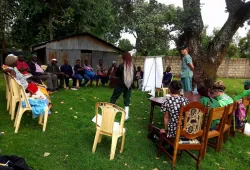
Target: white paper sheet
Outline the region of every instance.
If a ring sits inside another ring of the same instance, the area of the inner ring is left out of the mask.
[[[248,123],[245,124],[244,134],[249,135],[250,135],[250,124]]]
[[[118,122],[114,122],[113,131],[119,131],[120,124]],[[98,118],[97,123],[98,126],[101,126],[102,122],[102,115],[98,114]],[[92,122],[96,123],[96,115],[92,120]]]
[[[150,57],[147,57],[144,63],[144,71],[143,86],[142,91],[150,91],[156,87],[156,88],[160,88],[162,84],[163,73],[163,69],[162,56],[158,56],[152,57],[148,56]]]

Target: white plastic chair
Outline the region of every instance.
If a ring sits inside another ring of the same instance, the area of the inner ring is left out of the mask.
[[[113,104],[104,102],[98,102],[100,103],[96,103],[96,133],[93,145],[92,152],[94,153],[96,150],[97,143],[100,143],[103,135],[111,136],[112,138],[111,151],[110,156],[110,160],[114,159],[117,142],[118,138],[122,136],[122,140],[120,153],[122,153],[124,148],[125,136],[125,130],[124,126],[125,116],[126,115],[125,110]],[[122,112],[120,123],[119,125],[117,122],[116,126],[114,121],[115,117],[118,112]],[[101,108],[101,112],[102,118],[100,123],[98,120],[98,116],[100,116],[98,113],[98,108]]]
[[[16,85],[16,81],[15,78],[14,78],[9,75],[8,76],[9,83],[11,98],[10,103],[9,107],[10,105],[9,113],[11,116],[11,120],[14,120],[16,111],[16,106],[19,101],[20,103],[20,90],[17,84]]]
[[[31,112],[32,108],[28,100],[28,96],[27,98],[26,93],[24,87],[16,81],[15,81],[18,86],[19,86],[20,92],[20,99],[17,115],[15,121],[14,128],[15,126],[15,133],[17,133],[19,128],[23,113],[26,111],[30,110]],[[43,133],[46,129],[47,122],[48,116],[48,107],[45,107],[44,111],[45,109],[44,115],[40,115],[39,118],[39,125],[40,123],[43,127]],[[22,106],[22,102],[26,103],[25,104],[25,107]]]
[[[9,76],[5,74],[4,73],[4,77],[6,86],[6,94],[7,106],[6,110],[7,108],[7,111],[9,111],[11,98],[11,94],[9,84]]]

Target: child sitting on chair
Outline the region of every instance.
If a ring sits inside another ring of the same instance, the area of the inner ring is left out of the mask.
[[[167,137],[174,137],[176,136],[176,132],[179,114],[180,108],[181,105],[185,105],[189,103],[188,99],[180,95],[180,92],[182,88],[182,83],[179,81],[175,80],[171,82],[169,86],[169,92],[171,96],[166,98],[166,99],[162,105],[161,107],[161,111],[164,112],[164,122],[165,128],[167,131]]]
[[[168,87],[170,83],[172,80],[173,76],[171,72],[171,67],[169,66],[167,66],[166,70],[163,74],[163,80],[162,81],[163,87]]]
[[[188,99],[180,95],[180,92],[182,88],[182,83],[179,81],[175,80],[171,82],[169,86],[169,92],[171,96],[166,98],[166,99],[162,105],[161,107],[161,111],[164,112],[164,120],[165,130],[161,130],[161,132],[165,132],[166,129],[167,137],[170,138],[174,138],[176,135],[177,126],[179,117],[179,113],[181,105],[185,105],[189,103]],[[169,153],[171,153],[173,152],[173,148],[172,147],[168,149]]]

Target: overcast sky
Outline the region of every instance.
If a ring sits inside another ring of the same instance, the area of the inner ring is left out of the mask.
[[[207,33],[210,34],[211,34],[214,28],[221,28],[224,24],[228,17],[228,13],[225,12],[226,7],[225,0],[201,0],[202,5],[202,9],[201,9],[204,25],[208,25],[208,29]],[[173,4],[176,6],[180,6],[181,7],[183,6],[182,1],[183,0],[157,0],[158,2],[166,4],[166,5]],[[244,37],[250,28],[246,23],[245,26],[241,28],[239,28],[238,32],[239,36]],[[132,35],[126,34],[122,34],[122,38],[126,38],[130,40],[132,44],[135,44],[135,40]]]

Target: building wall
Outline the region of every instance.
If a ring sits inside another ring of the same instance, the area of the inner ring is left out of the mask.
[[[61,66],[64,62],[65,58],[69,60],[69,64],[73,66],[74,65],[75,65],[77,59],[81,59],[81,50],[58,50],[46,49],[46,63],[44,64],[50,63],[53,58],[56,58],[58,61],[58,65]],[[113,52],[112,52],[93,51],[92,52],[92,58],[90,62],[89,60],[89,64],[94,68],[92,69],[96,70],[96,66],[98,65],[100,59],[103,59],[104,63],[106,67],[110,67],[112,65],[112,61],[117,61],[118,59],[118,54]],[[84,62],[83,60],[82,63]]]
[[[53,41],[49,43],[46,44],[46,49],[60,50],[64,49],[65,50],[93,50],[98,51],[113,52],[117,52],[117,49],[113,48],[113,47],[104,43],[99,40],[89,36],[74,36],[76,37],[71,37],[63,39],[57,41]]]
[[[58,50],[46,49],[46,53],[47,63],[50,63],[53,58],[56,58],[58,60],[58,64],[59,66],[63,64],[64,63],[64,59],[68,59],[70,64],[70,65],[74,65],[77,59],[80,59],[81,50]]]
[[[233,59],[228,58],[224,59],[217,72],[217,74],[219,77],[223,77],[242,78],[250,78],[250,61],[249,59],[241,58]],[[176,56],[165,56],[167,57],[163,57],[163,64],[164,70],[169,65],[170,65],[172,69],[172,73],[175,75],[178,75],[180,71],[181,66],[181,62],[180,57]],[[145,57],[134,57],[133,60],[135,65],[137,66],[141,66],[143,70],[144,65]],[[122,58],[119,58],[119,62],[122,62],[121,59]]]

